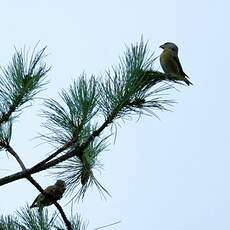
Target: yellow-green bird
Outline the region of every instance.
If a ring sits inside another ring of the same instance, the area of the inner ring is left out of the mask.
[[[184,72],[180,63],[178,56],[178,48],[175,44],[170,42],[167,42],[162,45],[159,47],[163,49],[163,51],[160,56],[160,63],[163,70],[166,74],[172,74],[177,75],[188,85],[193,84],[187,79],[188,77]]]
[[[44,191],[49,197],[49,198],[40,193],[36,198],[30,207],[30,208],[39,207],[39,209],[43,209],[44,206],[48,206],[51,205],[56,201],[62,198],[64,192],[66,188],[66,186],[65,181],[61,180],[57,180],[55,184],[51,186],[48,186]]]

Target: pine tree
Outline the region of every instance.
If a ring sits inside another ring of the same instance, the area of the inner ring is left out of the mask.
[[[37,211],[26,206],[14,215],[0,217],[0,228],[9,230],[18,229],[78,229],[85,230],[87,226],[77,214],[69,218],[56,200],[40,186],[38,182],[33,178],[33,174],[49,169],[53,169],[53,173],[66,182],[66,192],[72,200],[81,200],[86,197],[87,190],[91,187],[96,187],[102,196],[110,196],[108,190],[99,183],[94,174],[94,170],[101,167],[98,157],[106,148],[111,138],[112,133],[111,128],[118,128],[119,121],[138,115],[139,116],[147,115],[156,116],[156,110],[167,110],[168,105],[172,105],[173,101],[165,99],[163,93],[174,87],[175,84],[181,84],[179,77],[153,70],[152,67],[156,59],[149,51],[145,42],[141,38],[141,41],[127,49],[117,66],[105,72],[105,76],[99,77],[82,74],[65,90],[61,90],[59,101],[52,99],[44,99],[43,116],[46,120],[44,126],[48,132],[40,135],[40,138],[55,146],[51,154],[30,168],[26,168],[17,151],[11,146],[12,128],[14,122],[29,105],[33,105],[36,101],[36,97],[47,84],[47,73],[51,70],[44,62],[46,47],[37,52],[33,51],[31,55],[24,51],[16,51],[11,62],[6,68],[2,68],[2,73],[0,77],[0,150],[4,150],[13,156],[20,166],[22,170],[16,173],[0,178],[0,187],[23,178],[26,179],[35,186],[40,193],[54,204],[58,210],[63,221],[62,223],[54,216],[49,217],[48,209]]]

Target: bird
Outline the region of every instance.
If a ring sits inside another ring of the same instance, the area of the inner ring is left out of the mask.
[[[57,180],[55,184],[47,187],[44,191],[47,195],[48,196],[46,196],[41,193],[38,195],[30,207],[31,208],[38,207],[39,209],[43,209],[44,206],[48,206],[53,204],[56,201],[62,198],[63,195],[66,189],[66,185],[65,181],[61,180]]]
[[[160,56],[160,63],[163,70],[166,74],[172,74],[177,75],[182,78],[180,79],[183,81],[189,86],[191,84],[192,86],[192,84],[188,79],[189,77],[184,72],[181,65],[178,55],[178,49],[177,45],[171,42],[167,42],[162,45],[159,47],[163,49],[163,51]]]

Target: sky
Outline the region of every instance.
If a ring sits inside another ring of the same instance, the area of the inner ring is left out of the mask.
[[[47,46],[47,64],[53,67],[49,76],[50,83],[46,91],[40,93],[42,97],[58,99],[58,93],[63,88],[67,89],[70,83],[84,72],[88,75],[103,75],[106,69],[117,64],[127,45],[138,42],[142,35],[152,51],[158,56],[161,51],[158,47],[163,43],[169,41],[176,43],[179,47],[179,56],[185,72],[189,75],[194,85],[189,87],[179,85],[166,96],[176,101],[171,111],[157,112],[160,119],[153,117],[142,117],[138,122],[136,118],[120,124],[115,143],[112,142],[107,151],[102,154],[101,161],[104,165],[104,169],[98,176],[98,180],[108,189],[113,197],[102,201],[95,189],[87,193],[83,203],[75,203],[74,208],[84,219],[89,221],[88,230],[121,220],[121,223],[109,228],[123,230],[131,229],[184,230],[214,230],[219,229],[226,230],[230,228],[230,187],[229,183],[230,167],[229,119],[230,115],[228,87],[230,83],[228,68],[230,57],[229,39],[230,3],[226,0],[202,0],[184,1],[180,0],[142,1],[133,0],[63,1],[58,0],[16,1],[1,1],[0,66],[7,66],[14,52],[14,48],[33,47],[39,42],[39,47]],[[43,101],[37,101],[33,107],[28,108],[15,123],[13,129],[12,145],[29,168],[45,156],[50,149],[47,145],[40,145],[35,137],[45,130],[40,126],[44,120],[39,116]],[[0,187],[0,214],[11,214],[27,203],[31,203],[39,192],[25,179]],[[5,176],[20,170],[16,162],[4,152],[0,152],[0,177]],[[43,187],[52,184],[55,180],[47,174],[41,173],[34,176]],[[69,198],[64,198],[59,202],[64,206]],[[160,70],[159,61],[156,59],[155,68]],[[69,205],[63,209],[69,210]]]

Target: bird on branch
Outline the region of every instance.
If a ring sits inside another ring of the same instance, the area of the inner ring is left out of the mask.
[[[179,60],[178,53],[178,48],[175,44],[170,42],[167,42],[162,45],[159,47],[163,49],[163,51],[160,56],[160,63],[163,70],[166,74],[169,74],[176,75],[176,80],[181,80],[185,82],[189,87],[190,83],[192,86],[192,84],[188,79],[188,77],[184,72],[182,68],[181,64]]]
[[[47,187],[44,191],[45,195],[41,193],[38,195],[30,207],[31,208],[38,207],[39,209],[43,209],[44,206],[48,206],[53,204],[56,201],[62,198],[63,195],[65,191],[66,187],[65,181],[61,180],[57,180],[55,184]]]

